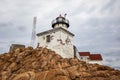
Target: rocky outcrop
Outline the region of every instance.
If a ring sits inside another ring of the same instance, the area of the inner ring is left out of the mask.
[[[68,58],[63,58],[59,55],[49,49],[45,48],[38,48],[34,49],[31,47],[27,47],[29,48],[20,49],[16,49],[16,50],[12,52],[6,53],[0,55],[0,80],[120,80],[120,71],[114,69],[107,66],[104,66],[96,64],[89,64],[85,62],[81,61],[77,60],[79,59],[74,58],[66,59]]]

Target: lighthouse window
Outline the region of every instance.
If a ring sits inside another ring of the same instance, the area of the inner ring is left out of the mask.
[[[57,20],[61,22],[62,20],[62,18],[60,18]]]
[[[50,42],[50,35],[47,35],[46,38],[46,42]]]

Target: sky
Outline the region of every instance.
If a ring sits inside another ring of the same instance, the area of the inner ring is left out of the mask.
[[[66,18],[70,21],[70,26],[68,30],[73,33],[75,34],[75,35],[73,40],[74,46],[75,44],[79,51],[88,51],[92,53],[100,53],[103,57],[103,64],[111,66],[115,68],[119,68],[120,70],[120,0],[0,0],[0,53],[8,52],[11,44],[24,44],[28,47],[30,45],[32,29],[33,25],[33,17],[37,15],[37,19],[36,32],[37,33],[51,29],[52,29],[51,25],[51,21],[53,20],[61,14],[62,15],[67,14]]]

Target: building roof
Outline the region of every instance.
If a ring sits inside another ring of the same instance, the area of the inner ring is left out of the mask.
[[[50,33],[55,31],[62,30],[67,33],[73,36],[74,36],[74,34],[70,32],[69,31],[64,29],[60,27],[58,28],[56,28],[42,32],[37,34],[37,36],[42,36],[42,35]]]
[[[79,52],[79,55],[82,56],[89,56],[89,59],[92,60],[103,60],[101,54],[90,54],[90,52]]]
[[[19,46],[17,47],[22,46],[26,46],[22,44],[11,44],[11,46]]]
[[[90,54],[90,60],[103,60],[101,54]]]
[[[90,56],[90,52],[79,52],[79,55],[82,56]]]

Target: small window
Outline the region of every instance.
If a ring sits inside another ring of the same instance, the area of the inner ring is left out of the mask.
[[[83,57],[80,58],[83,59]]]
[[[50,35],[47,35],[46,38],[46,42],[50,42]]]
[[[88,60],[91,60],[89,59],[91,58],[87,57]]]

